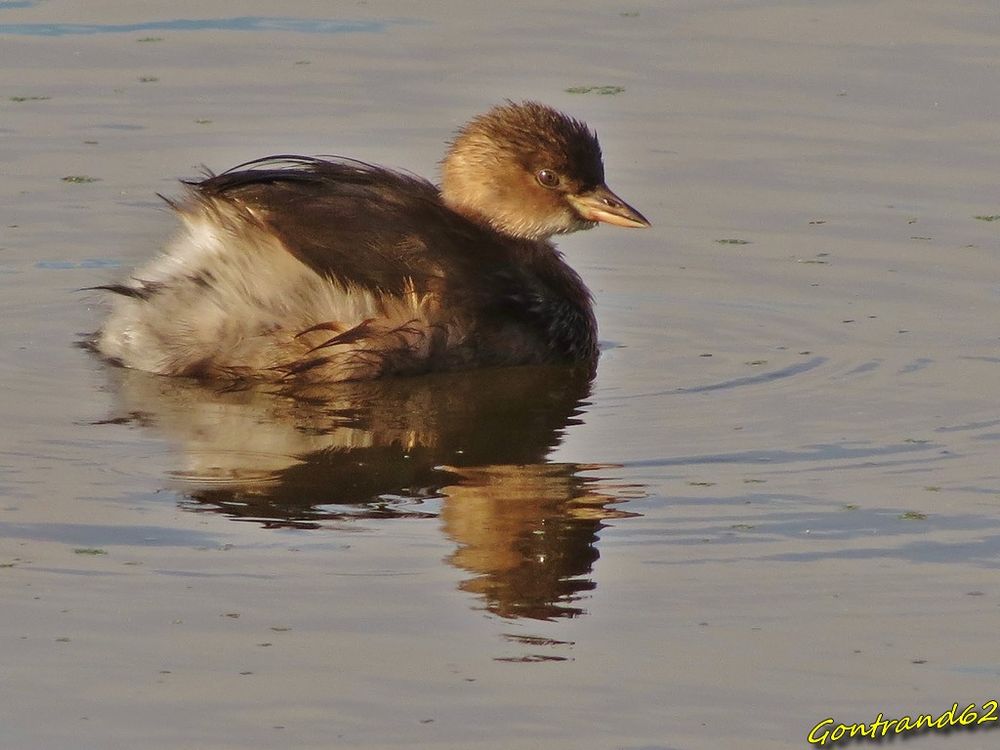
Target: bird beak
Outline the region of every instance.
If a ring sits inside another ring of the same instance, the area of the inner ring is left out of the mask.
[[[649,221],[640,213],[615,195],[606,185],[602,184],[592,191],[575,195],[567,195],[567,199],[572,206],[585,221],[602,222],[624,227],[637,228],[651,227]]]

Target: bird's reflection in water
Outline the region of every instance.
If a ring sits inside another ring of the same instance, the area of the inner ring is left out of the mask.
[[[625,495],[591,473],[600,467],[546,463],[546,456],[559,443],[563,429],[575,423],[589,391],[589,372],[563,367],[526,367],[332,385],[309,394],[310,400],[292,399],[254,389],[222,392],[195,382],[118,369],[123,413],[111,421],[146,423],[180,445],[183,465],[176,472],[188,510],[212,511],[273,527],[317,528],[367,518],[441,517],[445,534],[458,545],[448,562],[474,575],[461,587],[482,597],[487,609],[505,617],[553,618],[580,615],[579,598],[596,585],[590,577],[599,532],[607,518],[628,515],[615,506]]]

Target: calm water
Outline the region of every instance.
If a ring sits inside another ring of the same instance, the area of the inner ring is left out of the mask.
[[[538,3],[532,10],[381,2],[317,10],[314,3],[242,3],[138,3],[0,2],[0,308],[5,332],[0,364],[0,720],[6,748],[32,750],[131,748],[604,748],[672,750],[805,747],[809,729],[828,716],[849,724],[943,710],[995,698],[1000,666],[1000,405],[998,115],[999,17],[993,2],[751,2]],[[453,128],[504,97],[540,99],[587,120],[600,131],[611,186],[653,220],[652,231],[596,230],[559,243],[595,292],[604,353],[592,384],[563,369],[533,368],[337,386],[311,404],[251,391],[236,393],[109,368],[73,345],[103,317],[100,296],[78,290],[117,279],[158,250],[174,226],[155,193],[175,194],[177,179],[271,153],[342,153],[431,175]],[[993,748],[993,725],[912,739],[913,747]]]

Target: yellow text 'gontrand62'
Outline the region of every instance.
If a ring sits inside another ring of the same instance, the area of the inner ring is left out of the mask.
[[[960,712],[957,703],[936,717],[930,714],[922,714],[915,717],[903,716],[897,719],[885,719],[882,713],[878,714],[875,720],[869,724],[862,723],[850,724],[836,723],[832,717],[828,717],[814,726],[807,737],[809,743],[820,747],[835,743],[843,739],[852,739],[861,737],[877,741],[891,734],[896,735],[936,730],[946,730],[957,727],[973,728],[998,720],[998,703],[995,699],[983,702],[981,707],[973,703]]]

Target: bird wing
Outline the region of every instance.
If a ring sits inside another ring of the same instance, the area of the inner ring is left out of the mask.
[[[349,159],[283,155],[253,161],[189,185],[200,199],[228,201],[243,205],[301,261],[320,274],[344,283],[379,292],[400,293],[410,284],[424,285],[443,274],[443,268],[460,268],[469,262],[461,257],[477,245],[466,241],[471,230],[441,203],[437,187],[418,177]]]

